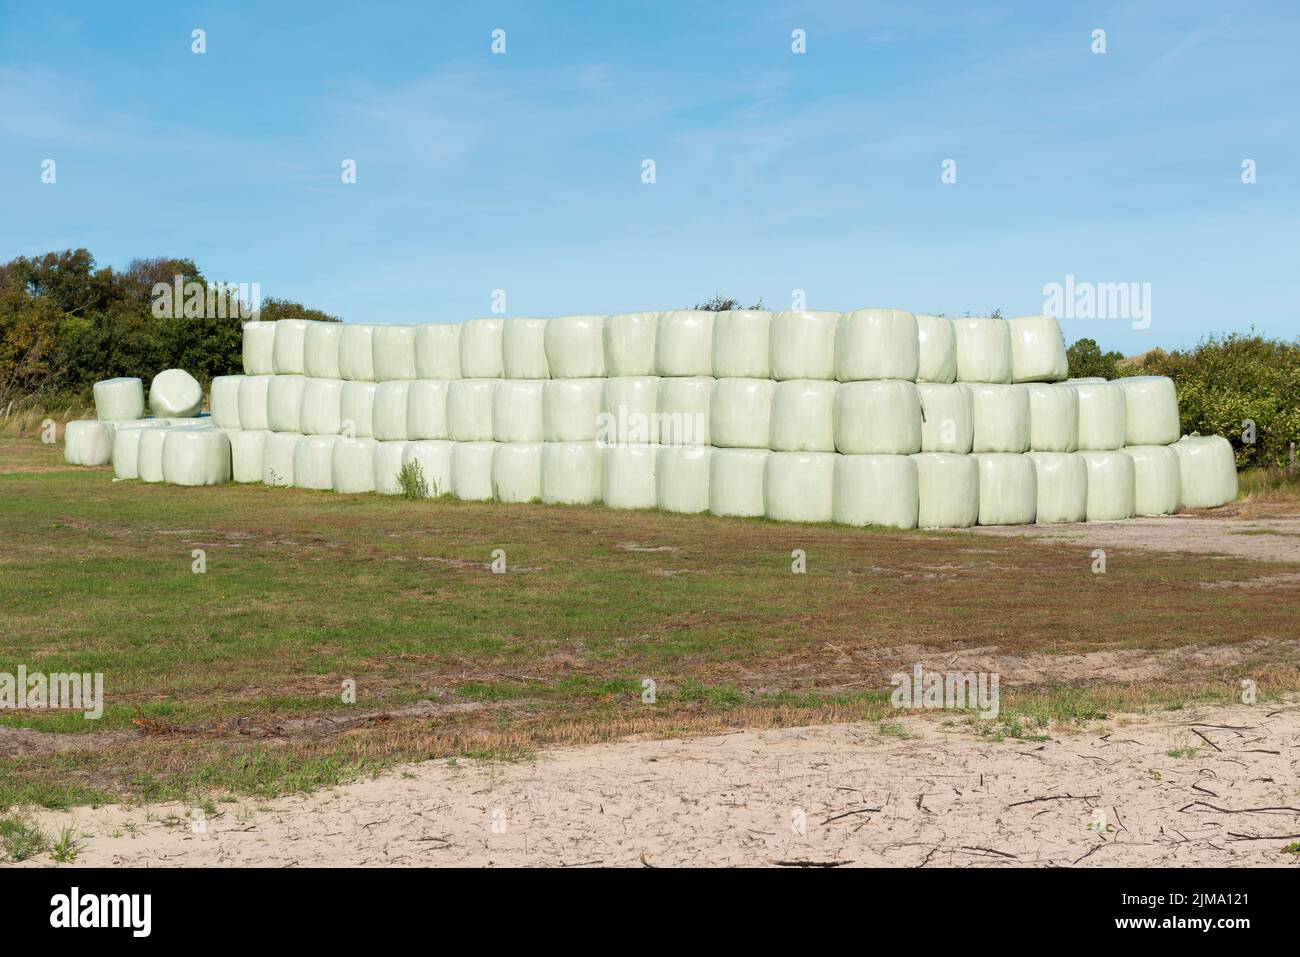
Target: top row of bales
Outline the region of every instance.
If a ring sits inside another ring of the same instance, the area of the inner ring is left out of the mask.
[[[244,327],[243,364],[247,375],[291,374],[356,381],[481,378],[537,379],[641,376],[827,380],[843,382],[886,379],[942,383],[1058,382],[1069,376],[1064,343],[1056,320],[1046,315],[1007,319],[973,317],[950,319],[890,309],[863,309],[849,312],[679,311],[535,318],[481,318],[462,323],[400,324],[347,324],[298,320],[247,323]]]

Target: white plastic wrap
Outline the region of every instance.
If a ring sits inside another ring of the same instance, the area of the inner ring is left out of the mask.
[[[455,442],[452,452],[452,492],[456,498],[469,501],[483,501],[492,499],[492,463],[497,442]]]
[[[594,441],[600,426],[600,417],[603,401],[604,380],[597,378],[554,378],[545,382],[543,388],[543,434],[546,442],[585,442]]]
[[[833,497],[836,454],[822,452],[774,452],[766,459],[764,481],[765,513],[767,518],[780,521],[829,522],[833,517]]]
[[[1079,454],[1068,452],[1031,451],[1025,455],[1034,465],[1037,490],[1037,508],[1036,523],[1041,524],[1085,522],[1087,511],[1087,464]]]
[[[550,379],[550,374],[545,345],[547,320],[542,318],[515,317],[504,320],[502,342],[504,375],[507,379],[524,380]]]
[[[1011,383],[1013,371],[1010,328],[1006,320],[989,318],[967,317],[952,320],[955,339],[957,366],[957,381],[973,383]]]
[[[275,375],[304,375],[305,365],[305,338],[309,321],[300,319],[284,319],[276,322],[273,349],[273,363]]]
[[[1031,450],[1046,452],[1072,452],[1078,449],[1078,395],[1073,386],[1060,383],[1035,383],[1024,386],[1029,396],[1030,436],[1029,446]]]
[[[421,324],[416,330],[416,370],[420,379],[450,380],[462,378],[460,354],[463,325],[458,323]]]
[[[243,371],[245,375],[274,375],[274,343],[276,322],[268,321],[245,322],[242,327],[242,355]]]
[[[602,478],[603,450],[593,441],[581,442],[549,441],[544,444],[541,474],[541,500],[548,504],[592,504],[600,501]]]
[[[379,382],[417,379],[415,355],[416,326],[401,324],[375,324],[372,340],[374,379]]]
[[[137,476],[142,482],[160,483],[164,480],[163,467],[163,450],[167,432],[172,431],[170,426],[143,430],[138,442],[137,455]]]
[[[495,389],[492,419],[495,440],[504,443],[531,443],[544,441],[543,415],[544,399],[544,380],[503,379],[499,381]]]
[[[657,443],[667,446],[710,445],[710,406],[715,380],[708,376],[685,377],[661,378],[658,403],[659,407]]]
[[[140,436],[146,429],[115,429],[113,431],[111,450],[111,459],[116,479],[138,479],[138,454]],[[67,451],[65,429],[65,460]]]
[[[318,378],[342,378],[340,366],[340,347],[343,325],[337,322],[317,321],[309,324],[304,339],[304,374],[309,377]]]
[[[96,417],[101,420],[140,419],[144,417],[144,395],[142,379],[121,377],[98,381],[94,384],[93,389]]]
[[[492,482],[494,499],[506,503],[527,503],[542,498],[542,463],[544,444],[540,441],[510,441],[498,444],[494,450],[492,464]]]
[[[968,385],[972,397],[973,423],[973,452],[978,453],[1021,453],[1029,450],[1030,432],[1030,409],[1028,388],[1023,385],[973,383]]]
[[[64,431],[64,453],[65,461],[70,464],[86,466],[97,466],[109,464],[112,458],[115,430],[111,422],[97,420],[79,420],[68,422]]]
[[[860,455],[841,455],[836,458],[833,499],[833,522],[855,526],[880,525],[907,529],[916,528],[919,512],[919,495],[916,463],[910,455],[886,454],[864,454]]]
[[[466,321],[461,332],[460,345],[461,375],[466,378],[478,378],[487,379],[503,377],[504,371],[502,343],[504,320],[495,318],[483,318]]]
[[[343,387],[343,381],[336,379],[307,379],[303,389],[300,413],[300,431],[307,435],[338,435],[341,430],[341,406]]]
[[[264,430],[245,431],[239,430],[228,433],[231,450],[231,479],[237,483],[261,483],[264,477],[266,440],[274,433]]]
[[[1108,380],[1102,377],[1080,377],[1076,378],[1067,378],[1063,384],[1070,385],[1091,384],[1106,383]]]
[[[1053,316],[1037,315],[1016,318],[1009,321],[1012,351],[1012,376],[1014,382],[1058,382],[1068,378],[1068,365],[1065,344],[1058,322]]]
[[[209,393],[209,406],[216,427],[237,429],[242,428],[239,412],[239,397],[240,385],[245,377],[241,375],[215,376],[211,382]]]
[[[212,417],[208,415],[199,415],[191,417],[172,417],[164,419],[152,419],[156,422],[164,423],[168,426],[175,427],[209,429],[214,428]]]
[[[373,492],[375,488],[375,449],[378,443],[372,438],[341,438],[334,446],[332,454],[332,483],[335,490],[341,493],[354,493]]]
[[[239,384],[237,404],[240,427],[246,430],[265,430],[269,428],[268,409],[268,395],[270,383],[274,377],[270,375],[248,375],[243,377]]]
[[[197,415],[202,408],[203,400],[203,391],[201,386],[193,376],[181,369],[170,369],[159,373],[152,381],[149,392],[149,405],[153,414],[158,417],[185,417]]]
[[[766,311],[750,310],[719,311],[714,320],[712,354],[712,374],[718,378],[736,378],[769,379],[771,375],[770,350],[770,330],[772,314]]]
[[[952,324],[948,318],[925,315],[916,315],[918,334],[918,361],[917,382],[952,383],[956,380],[956,342]]]
[[[770,434],[771,417],[776,383],[769,379],[741,378],[725,378],[715,380],[709,406],[710,421],[708,433],[712,444],[717,447],[762,449],[766,448]]]
[[[837,330],[841,316],[839,312],[816,311],[786,311],[774,314],[770,331],[770,355],[773,378],[777,380],[819,379],[830,380],[835,379],[835,354]]]
[[[162,451],[163,480],[169,484],[184,486],[200,486],[221,484],[231,480],[231,448],[228,434],[218,429],[167,428]]]
[[[1135,480],[1134,513],[1139,516],[1154,516],[1176,513],[1181,505],[1181,480],[1179,458],[1173,447],[1168,445],[1128,446],[1122,451],[1133,459]]]
[[[656,337],[659,312],[641,312],[607,316],[603,328],[603,339],[606,373],[610,377],[646,377],[655,375]]]
[[[263,464],[262,481],[265,485],[279,487],[290,487],[294,485],[294,460],[297,443],[303,436],[298,433],[268,433],[266,438],[263,450]]]
[[[406,451],[410,443],[405,441],[397,440],[377,441],[374,448],[374,490],[383,494],[399,494],[398,476],[404,464]]]
[[[712,341],[715,313],[706,311],[679,310],[660,313],[658,322],[656,341],[656,373],[661,376],[712,376]]]
[[[764,492],[766,461],[772,452],[761,448],[715,448],[710,455],[709,512],[717,516],[763,517],[766,509]]]
[[[552,378],[603,378],[606,374],[603,331],[604,315],[572,315],[549,320],[546,324],[544,339],[547,364]]]
[[[492,440],[494,433],[492,413],[497,380],[481,378],[467,379],[451,380],[448,384],[447,409],[448,432],[451,438],[458,442],[480,442]]]
[[[338,354],[339,378],[343,380],[373,382],[375,378],[373,355],[374,326],[369,324],[358,324],[344,323],[340,332]]]
[[[975,456],[970,455],[934,452],[924,452],[911,456],[917,466],[918,488],[918,528],[966,528],[977,524],[979,512],[979,471]]]
[[[407,421],[407,436],[412,440],[448,439],[447,416],[447,399],[449,384],[446,380],[419,379],[411,381],[408,392]]]
[[[656,463],[659,446],[642,444],[609,446],[603,449],[601,501],[608,507],[622,509],[654,509],[657,505],[656,474]]]
[[[1090,522],[1099,521],[1116,521],[1131,518],[1135,513],[1135,466],[1132,458],[1122,451],[1082,451],[1077,453],[1086,463],[1088,474],[1087,507],[1086,520]]]
[[[1168,445],[1178,441],[1180,434],[1180,420],[1175,387],[1171,379],[1159,376],[1135,376],[1116,379],[1113,384],[1123,391],[1125,402],[1125,428],[1126,444],[1134,446],[1149,445],[1153,446]]]
[[[329,490],[333,488],[333,451],[340,437],[336,435],[315,435],[307,434],[298,439],[295,445],[292,470],[294,487],[304,489]]]
[[[978,524],[983,525],[1008,525],[1031,524],[1035,522],[1037,511],[1037,493],[1035,463],[1027,455],[1002,452],[998,453],[982,453],[974,455],[979,469],[979,497]]]
[[[673,446],[657,448],[655,467],[656,499],[658,508],[671,512],[692,514],[706,512],[710,504],[710,465],[712,449],[704,446]]]
[[[372,429],[374,438],[383,441],[406,440],[410,437],[407,432],[408,402],[411,380],[391,380],[378,383],[374,397],[372,409]]]
[[[1235,500],[1238,493],[1238,478],[1232,445],[1222,436],[1185,436],[1172,446],[1179,459],[1181,496],[1181,506],[1187,508],[1203,508],[1216,507]]]
[[[648,444],[656,441],[658,430],[658,404],[661,379],[655,376],[630,376],[605,379],[600,424],[596,438],[602,445]]]
[[[414,462],[419,464],[426,487],[427,497],[437,497],[449,494],[452,488],[451,477],[451,456],[456,443],[446,440],[417,440],[408,442],[403,452],[402,461],[403,466]]]
[[[912,313],[893,309],[864,309],[845,313],[838,322],[836,345],[836,377],[840,382],[882,379],[896,379],[913,381],[917,378],[919,357],[918,329],[916,320]]]
[[[269,430],[277,432],[295,432],[302,431],[301,424],[302,397],[308,380],[304,375],[278,375],[271,378],[267,391],[267,426]]]
[[[834,402],[839,383],[823,380],[799,379],[778,382],[774,395],[769,448],[778,451],[801,452],[833,452],[835,448],[834,439]]]
[[[963,384],[917,383],[917,390],[922,414],[921,437],[921,452],[971,453],[973,443],[973,400],[969,387]]]
[[[1121,449],[1126,443],[1126,414],[1124,394],[1119,386],[1109,383],[1085,383],[1072,385],[1078,396],[1079,419],[1078,424],[1078,448],[1082,451],[1107,451]]]
[[[837,451],[846,454],[881,454],[906,455],[921,451],[922,412],[917,387],[912,381],[876,380],[847,382],[840,385],[835,396],[833,410],[834,437]]]
[[[373,410],[374,400],[377,389],[377,383],[363,381],[343,380],[340,394],[340,423],[338,431],[342,434],[352,437],[373,437]]]

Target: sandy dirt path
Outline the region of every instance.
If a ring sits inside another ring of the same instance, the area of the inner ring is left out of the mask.
[[[1247,865],[1300,866],[1300,856],[1281,850],[1300,836],[1300,697],[1282,703],[1189,709],[1054,729],[1049,740],[991,740],[941,715],[911,716],[890,725],[860,724],[745,732],[684,740],[635,741],[546,752],[523,764],[437,761],[401,767],[382,776],[308,796],[218,806],[197,831],[188,806],[112,807],[36,814],[51,832],[72,823],[84,841],[78,865],[263,865],[680,866],[713,865],[988,866]]]

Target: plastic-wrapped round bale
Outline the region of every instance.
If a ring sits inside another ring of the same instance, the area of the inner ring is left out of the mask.
[[[506,503],[527,503],[542,498],[542,464],[544,443],[540,441],[509,441],[498,444],[494,450],[492,464],[492,482],[494,499]]]
[[[709,435],[711,443],[716,447],[762,449],[766,448],[770,434],[772,406],[777,384],[770,379],[744,378],[724,378],[715,380],[709,404]]]
[[[332,454],[332,483],[334,490],[343,493],[354,493],[373,492],[375,488],[375,450],[378,442],[372,438],[341,438],[334,446]]]
[[[605,379],[600,426],[596,438],[603,445],[651,444],[656,441],[658,430],[659,391],[661,379],[655,376],[630,376]]]
[[[322,490],[331,490],[333,486],[333,455],[334,447],[340,439],[339,435],[305,434],[295,444],[293,460],[293,483],[295,488]]]
[[[446,403],[447,405],[448,382],[444,380],[417,379],[410,382],[407,399],[407,436],[413,440],[448,439]]]
[[[712,355],[712,374],[718,378],[736,378],[769,379],[771,375],[770,352],[770,330],[772,314],[766,311],[752,310],[719,311],[714,320]]]
[[[781,521],[816,522],[830,522],[833,517],[833,493],[836,455],[824,452],[774,452],[766,459],[764,480],[765,514],[770,519]]]
[[[374,448],[374,490],[383,494],[398,494],[401,490],[399,476],[404,464],[406,449],[410,443],[400,440],[377,441]]]
[[[97,466],[109,464],[112,458],[115,430],[113,425],[109,422],[98,420],[78,420],[67,423],[64,430],[64,451],[65,461],[70,464],[86,466]]]
[[[210,410],[216,427],[237,429],[242,428],[239,412],[239,399],[240,385],[245,377],[241,375],[215,376],[211,382],[209,393]]]
[[[342,378],[340,367],[340,343],[344,326],[337,322],[315,321],[308,326],[304,339],[304,375],[315,378]]]
[[[603,378],[606,374],[603,332],[604,315],[572,315],[549,320],[546,324],[544,338],[547,364],[552,378],[570,378],[574,379]]]
[[[1116,379],[1113,384],[1123,392],[1125,400],[1125,430],[1126,444],[1133,446],[1160,446],[1175,443],[1180,435],[1180,421],[1175,386],[1171,379],[1161,376],[1135,376]]]
[[[146,429],[114,429],[111,451],[111,459],[114,469],[115,477],[119,479],[138,479],[138,452],[140,436]],[[66,431],[65,433],[65,458],[66,456]]]
[[[340,419],[339,432],[350,437],[373,437],[373,407],[378,383],[352,380],[343,380],[339,399]]]
[[[421,324],[417,329],[415,342],[416,354],[416,370],[420,379],[450,380],[462,377],[460,356],[462,324],[456,323]]]
[[[268,407],[268,395],[270,383],[274,376],[268,375],[246,375],[240,381],[238,391],[237,404],[240,427],[247,430],[269,430]]]
[[[360,381],[371,382],[375,381],[374,359],[373,354],[374,326],[369,324],[358,324],[344,323],[339,335],[338,361],[340,374],[338,378],[348,381]]]
[[[276,321],[252,321],[242,325],[242,357],[243,371],[245,375],[274,375],[274,345]]]
[[[1167,445],[1128,446],[1122,451],[1133,459],[1135,480],[1134,511],[1137,516],[1152,516],[1176,513],[1181,505],[1181,481],[1179,459],[1173,447]]]
[[[271,378],[267,392],[267,425],[269,430],[277,432],[293,432],[302,431],[301,424],[302,399],[308,379],[303,375],[278,375]]]
[[[1030,432],[1030,410],[1028,388],[1023,385],[975,383],[968,385],[972,397],[973,421],[973,449],[974,453],[995,452],[1020,453],[1029,450]]]
[[[663,378],[660,381],[657,443],[667,446],[710,445],[710,405],[715,379],[707,376]]]
[[[1011,383],[1013,371],[1010,329],[1006,320],[980,317],[965,317],[952,320],[956,347],[958,381],[974,383]]]
[[[201,409],[203,401],[203,390],[197,380],[186,371],[179,369],[168,369],[156,375],[152,381],[149,392],[149,407],[156,417],[186,417],[196,415]]]
[[[273,351],[273,363],[275,375],[303,375],[305,370],[305,339],[309,321],[298,319],[285,319],[276,321]]]
[[[163,464],[163,450],[167,432],[173,429],[169,426],[143,430],[138,442],[137,455],[137,475],[142,482],[153,483],[160,483],[164,481]]]
[[[541,473],[541,500],[548,504],[592,504],[600,501],[602,478],[602,449],[593,441],[549,441],[544,444]]]
[[[646,377],[655,375],[656,334],[659,317],[659,312],[641,312],[607,316],[603,326],[603,340],[606,374],[610,377]]]
[[[1110,383],[1087,383],[1070,386],[1077,392],[1079,413],[1078,428],[1078,448],[1082,451],[1111,451],[1120,449],[1125,445],[1126,429],[1126,417],[1124,393],[1118,386]]]
[[[836,450],[844,454],[884,454],[905,455],[921,451],[922,412],[917,387],[912,381],[876,380],[842,383],[836,392],[833,408],[833,421]]]
[[[490,379],[503,377],[504,372],[502,344],[504,320],[494,318],[480,318],[465,322],[461,333],[460,342],[461,375],[466,378]]]
[[[169,484],[185,486],[200,486],[221,484],[231,479],[231,448],[228,434],[216,429],[176,429],[167,429],[162,451],[163,480]]]
[[[1180,472],[1181,504],[1187,508],[1200,508],[1217,507],[1236,499],[1238,491],[1238,478],[1232,445],[1222,436],[1202,436],[1193,434],[1182,438],[1172,446],[1179,459]]]
[[[231,479],[237,483],[260,483],[264,480],[265,452],[266,441],[272,433],[266,430],[247,431],[239,430],[228,433],[231,451]]]
[[[917,315],[918,345],[918,368],[916,378],[918,382],[953,383],[956,378],[956,342],[952,322],[944,317]]]
[[[979,471],[976,458],[972,455],[932,452],[924,452],[910,456],[917,464],[918,490],[918,528],[964,528],[974,526],[978,520],[980,500],[979,493]]]
[[[101,420],[140,419],[144,417],[144,394],[142,380],[138,378],[119,377],[96,382],[93,387],[93,392],[97,418]]]
[[[262,481],[265,485],[277,487],[290,487],[294,485],[294,458],[298,440],[304,437],[299,433],[269,433],[266,438],[263,450],[263,464]]]
[[[1135,468],[1133,459],[1122,451],[1082,451],[1078,453],[1086,463],[1088,474],[1087,505],[1086,521],[1116,521],[1131,518],[1135,513]]]
[[[411,380],[391,380],[378,383],[374,397],[372,409],[372,429],[375,438],[382,441],[407,440],[409,436],[407,430],[408,403]]]
[[[838,383],[824,380],[786,380],[778,383],[774,395],[769,448],[776,451],[803,452],[833,452],[835,448],[833,407]]]
[[[340,433],[342,417],[341,409],[343,382],[337,379],[307,379],[302,392],[299,430],[307,435],[336,435]]]
[[[492,499],[492,463],[497,442],[479,442],[455,442],[452,452],[452,492],[457,499],[472,501],[483,501]]]
[[[666,446],[657,448],[655,467],[656,499],[659,508],[671,512],[693,514],[708,511],[710,502],[710,465],[712,449],[704,446]]]
[[[842,315],[838,312],[818,311],[785,311],[775,314],[771,322],[770,352],[772,378],[779,380],[817,379],[830,380],[835,379],[835,355],[837,328]]]
[[[695,310],[678,310],[661,313],[658,321],[656,341],[656,373],[661,376],[712,376],[712,342],[715,313]]]
[[[1087,466],[1083,458],[1073,452],[1054,452],[1032,451],[1025,455],[1034,464],[1037,492],[1036,523],[1041,524],[1085,522],[1087,511]]]
[[[836,377],[840,382],[882,379],[896,379],[914,381],[917,377],[919,357],[918,328],[913,313],[892,309],[863,309],[846,313],[839,319],[836,342]]]
[[[1029,411],[1030,429],[1029,446],[1031,450],[1046,452],[1072,452],[1078,449],[1078,396],[1073,386],[1061,384],[1036,383],[1025,386],[1029,399]]]
[[[764,492],[766,461],[772,452],[761,448],[715,448],[710,455],[709,512],[717,516],[760,517],[765,516],[766,506]]]
[[[965,384],[917,383],[917,391],[922,413],[921,434],[921,452],[971,453],[973,443],[973,399],[969,388]]]
[[[832,520],[837,523],[856,526],[881,525],[909,529],[916,527],[919,513],[919,495],[916,463],[910,455],[888,454],[839,455],[835,462]]]
[[[504,320],[502,341],[504,377],[508,379],[521,380],[535,380],[551,378],[545,347],[547,320],[540,318],[515,317]]]
[[[599,428],[603,397],[604,380],[597,378],[554,378],[544,383],[542,416],[544,440],[548,442],[583,442],[594,441]]]
[[[492,414],[494,397],[498,381],[488,378],[468,378],[449,381],[448,385],[447,406],[448,431],[451,438],[459,442],[480,442],[492,440],[494,433]]]
[[[1066,379],[1068,375],[1068,365],[1065,346],[1058,321],[1048,314],[1015,318],[1009,321],[1012,353],[1012,377],[1014,382],[1056,382]]]
[[[974,454],[979,470],[979,501],[978,524],[983,525],[1008,525],[1031,524],[1035,522],[1037,511],[1037,495],[1035,463],[1024,454],[996,452]]]
[[[451,478],[451,465],[452,451],[457,443],[447,440],[417,440],[406,443],[402,458],[402,465],[418,464],[421,476],[425,482],[426,497],[438,497],[449,493],[452,487]]]
[[[401,324],[376,324],[372,338],[374,377],[379,382],[417,379],[415,356],[416,326]]]
[[[495,391],[492,417],[495,441],[506,443],[532,443],[544,441],[543,415],[545,382],[539,379],[505,379],[499,381]]]
[[[646,444],[632,445],[609,445],[603,449],[601,500],[607,507],[621,509],[654,509],[657,504],[656,475],[656,463],[659,446]]]

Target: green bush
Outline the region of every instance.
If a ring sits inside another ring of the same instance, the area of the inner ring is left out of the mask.
[[[1117,364],[1123,357],[1122,352],[1103,352],[1094,339],[1085,338],[1078,340],[1067,348],[1067,354],[1069,373],[1071,377],[1099,377],[1107,379],[1117,378],[1120,374]]]
[[[397,475],[397,484],[401,497],[409,499],[420,499],[429,496],[429,487],[424,475],[419,461],[413,460],[403,464]]]

